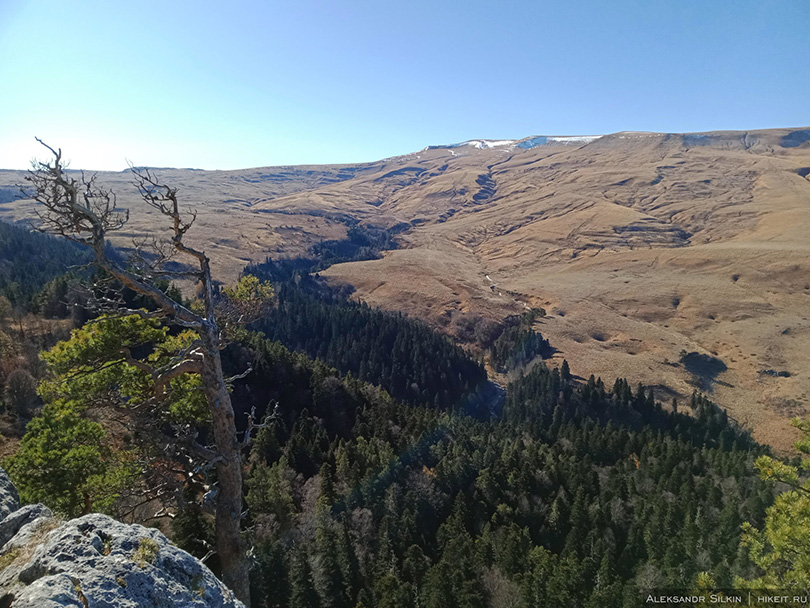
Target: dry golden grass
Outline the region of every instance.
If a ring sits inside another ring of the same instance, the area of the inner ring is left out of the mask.
[[[678,363],[681,350],[715,356],[728,366],[711,387],[711,396],[737,419],[753,428],[757,438],[785,451],[795,438],[788,418],[807,413],[810,380],[810,218],[810,147],[784,130],[692,135],[614,134],[585,145],[553,145],[527,150],[515,148],[439,148],[364,165],[254,169],[232,172],[162,171],[161,178],[181,187],[181,196],[200,212],[195,242],[207,250],[220,277],[233,280],[247,261],[300,253],[317,240],[344,236],[347,218],[383,226],[407,223],[400,250],[387,252],[382,260],[336,265],[322,274],[354,284],[360,299],[444,325],[452,315],[472,313],[495,319],[537,305],[551,313],[537,325],[579,376],[598,375],[610,383],[616,375],[658,386],[659,395],[689,396],[695,379]],[[133,207],[131,224],[117,242],[151,231],[160,223],[126,191],[127,173],[102,175],[121,195],[123,205]],[[28,202],[0,206],[1,219],[32,218]],[[20,173],[0,172],[0,189],[20,180]],[[777,378],[759,373],[767,369],[790,372],[790,378]]]
[[[719,357],[728,367],[711,386],[711,396],[741,422],[753,428],[757,438],[784,451],[796,438],[788,418],[807,413],[810,378],[806,373],[810,357],[810,184],[796,169],[810,166],[809,148],[777,148],[780,133],[761,133],[762,143],[747,147],[734,135],[710,147],[688,148],[663,136],[602,142],[533,160],[530,152],[515,155],[492,175],[498,185],[495,197],[483,206],[459,213],[445,222],[425,224],[407,235],[410,250],[390,252],[381,261],[335,266],[324,274],[357,285],[359,298],[435,320],[448,309],[477,312],[496,317],[525,305],[544,306],[551,314],[537,325],[579,375],[596,374],[611,382],[617,375],[659,387],[658,395],[686,398],[694,388],[694,377],[677,363],[682,349]],[[768,369],[791,372],[790,378],[776,378],[760,373]]]

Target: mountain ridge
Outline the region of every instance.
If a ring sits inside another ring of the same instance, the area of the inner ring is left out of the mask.
[[[542,145],[547,145],[545,141],[536,143],[532,140],[546,140],[551,143],[564,144],[589,143],[603,138],[624,137],[680,136],[685,138],[696,137],[718,137],[744,134],[766,134],[786,131],[788,147],[796,147],[810,140],[810,126],[802,126],[755,129],[734,129],[728,130],[672,132],[666,131],[636,131],[628,130],[596,135],[571,134],[567,135],[531,135],[516,139],[473,138],[459,142],[442,144],[429,144],[420,150],[382,158],[378,160],[335,163],[307,163],[252,166],[234,169],[206,169],[190,167],[137,165],[133,168],[154,170],[212,172],[237,172],[272,168],[279,169],[318,167],[345,167],[365,165],[407,157],[422,151],[437,149],[451,149],[469,145],[476,148],[476,144],[485,144],[477,149],[485,149],[514,145],[528,149]],[[68,168],[67,172],[130,173],[132,168],[128,167],[118,171]],[[19,172],[25,170],[0,168],[0,172]]]
[[[648,385],[660,385],[662,395],[685,397],[695,388],[711,389],[712,398],[753,429],[758,440],[788,449],[795,437],[787,421],[792,415],[807,413],[810,379],[801,371],[810,367],[810,127],[686,134],[615,132],[579,145],[547,139],[554,136],[531,136],[522,140],[473,140],[361,164],[264,167],[236,171],[157,170],[160,179],[179,188],[182,201],[198,211],[197,226],[188,235],[211,256],[215,272],[224,281],[233,280],[248,262],[305,255],[319,241],[344,239],[351,226],[397,227],[398,249],[384,252],[381,259],[337,264],[320,273],[330,280],[350,283],[356,288],[355,298],[392,310],[403,311],[453,334],[460,318],[497,319],[539,306],[550,312],[537,326],[562,356],[574,362],[573,373],[631,377]],[[136,198],[125,173],[99,173],[99,178],[119,194],[119,204],[132,209],[130,224],[114,238],[117,245],[131,248],[132,238],[162,227],[157,215]],[[681,362],[682,351],[721,359],[728,368],[706,387]],[[0,218],[12,221],[35,217],[29,200],[0,204]],[[23,180],[24,172],[0,172],[0,194]],[[516,144],[538,137],[547,142],[527,149]],[[771,377],[761,370],[789,371],[791,377]],[[477,148],[475,142],[512,142]]]

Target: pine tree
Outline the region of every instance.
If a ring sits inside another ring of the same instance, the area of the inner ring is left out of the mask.
[[[83,415],[84,408],[76,402],[60,399],[46,404],[40,415],[29,423],[17,453],[5,461],[5,466],[18,489],[22,500],[28,503],[44,502],[56,511],[68,517],[74,517],[94,511],[109,511],[118,496],[132,481],[137,472],[132,453],[114,451],[106,442],[106,433],[99,423],[90,420]]]
[[[314,586],[312,574],[306,550],[304,548],[294,549],[291,561],[290,576],[290,608],[320,608],[319,598]]]
[[[561,365],[561,370],[560,374],[563,381],[567,382],[571,380],[571,375],[570,368],[568,362],[564,359]]]

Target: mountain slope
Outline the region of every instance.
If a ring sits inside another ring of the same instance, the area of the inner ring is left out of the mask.
[[[595,138],[553,138],[540,136],[518,141],[475,140],[360,165],[261,168],[227,172],[159,170],[160,178],[180,187],[180,194],[200,213],[193,235],[214,259],[215,271],[225,280],[234,278],[247,261],[261,261],[267,256],[299,256],[318,240],[343,238],[352,222],[398,228],[400,247],[378,260],[337,264],[321,274],[356,286],[357,298],[452,328],[459,314],[498,318],[538,305],[550,312],[539,327],[579,375],[624,376],[660,387],[660,395],[686,396],[698,386],[743,422],[755,427],[757,438],[784,449],[794,441],[786,420],[806,412],[810,378],[810,291],[810,128],[760,131],[689,134],[621,133]],[[132,220],[117,242],[129,246],[132,237],[154,228],[159,219],[133,197],[128,172],[102,174],[101,179],[115,188],[123,205],[133,207]],[[33,218],[28,202],[6,202],[0,205],[0,219]],[[22,179],[21,172],[0,172],[0,195]]]
[[[714,397],[742,421],[754,426],[760,439],[787,448],[792,440],[784,420],[804,413],[809,382],[804,374],[810,326],[810,242],[806,237],[810,216],[810,183],[802,173],[810,161],[809,148],[779,145],[795,140],[790,131],[747,134],[707,134],[705,138],[648,134],[619,134],[552,154],[540,150],[517,153],[489,169],[496,193],[483,206],[459,211],[451,220],[430,222],[406,234],[407,249],[389,252],[383,260],[336,266],[325,274],[356,285],[365,299],[438,319],[445,310],[455,308],[491,315],[525,305],[542,306],[551,312],[540,328],[579,374],[623,375],[666,387],[661,393],[689,394],[694,385],[714,391]],[[727,369],[715,379],[697,378],[678,362],[682,350],[720,359]],[[790,372],[790,378],[770,376],[765,370]]]

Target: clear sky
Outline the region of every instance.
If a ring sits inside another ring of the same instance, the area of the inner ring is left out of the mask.
[[[286,1],[188,0],[138,1],[0,0],[0,168],[26,168],[38,151],[34,135],[64,149],[74,168],[121,170],[129,160],[138,165],[232,169],[268,165],[369,161],[414,151],[429,145],[479,138],[507,139],[536,135],[603,134],[622,130],[683,131],[810,126],[810,0],[511,0],[507,2],[467,0]]]

